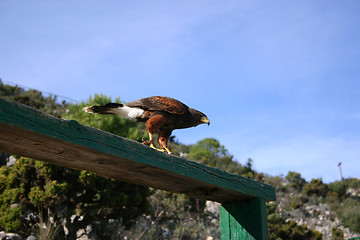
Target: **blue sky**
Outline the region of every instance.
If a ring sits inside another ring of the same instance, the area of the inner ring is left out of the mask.
[[[11,82],[82,101],[97,92],[127,101],[155,95],[171,96],[207,114],[211,121],[211,126],[199,126],[193,129],[177,130],[173,133],[181,143],[191,144],[207,137],[213,137],[219,140],[239,162],[245,163],[249,157],[254,160],[255,169],[272,175],[287,174],[288,170],[298,172],[309,181],[313,178],[322,178],[326,183],[341,178],[337,164],[342,161],[344,177],[360,177],[360,17],[360,2],[356,0],[339,1],[329,0],[260,1],[256,0],[224,1],[58,1],[19,1],[1,0],[0,5],[0,78],[5,82]]]

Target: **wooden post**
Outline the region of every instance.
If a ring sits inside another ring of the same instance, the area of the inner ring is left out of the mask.
[[[245,200],[221,204],[223,205],[220,208],[220,223],[221,239],[224,240],[255,239],[258,240],[264,240],[268,239],[268,231],[267,220],[266,203],[264,199],[259,197]]]

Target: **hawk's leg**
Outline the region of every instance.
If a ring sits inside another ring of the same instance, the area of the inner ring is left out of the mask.
[[[145,124],[146,124],[146,127],[149,133],[149,141],[145,143],[149,143],[149,146],[154,149],[164,152],[166,150],[156,148],[153,143],[153,134],[155,134],[165,122],[166,120],[166,118],[162,115],[154,115],[149,118]]]
[[[151,133],[149,131],[149,140],[144,140],[144,138],[142,138],[143,143],[142,141],[142,143],[146,145],[153,145],[153,138]]]
[[[167,143],[170,136],[172,132],[171,130],[160,129],[158,138],[158,142],[161,147],[165,149],[167,153],[173,155],[173,154],[167,146]]]
[[[148,145],[152,148],[159,151],[163,152],[166,150],[162,149],[159,149],[154,146],[153,141],[153,137],[151,133],[149,133],[149,140],[145,141],[147,140],[141,139],[143,140],[143,144]]]

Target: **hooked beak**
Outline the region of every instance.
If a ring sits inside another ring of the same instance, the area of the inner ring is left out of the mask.
[[[206,124],[210,125],[210,122],[208,118],[207,117],[203,117],[199,120],[203,123],[207,123]]]

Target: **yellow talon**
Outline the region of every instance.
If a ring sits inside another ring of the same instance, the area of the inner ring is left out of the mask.
[[[151,144],[151,141],[147,140],[144,140],[144,138],[141,140],[143,141],[142,144],[149,145]]]
[[[165,149],[160,149],[155,147],[152,141],[153,141],[152,136],[149,132],[149,140],[147,140],[141,139],[143,140],[143,144],[148,145],[152,148],[156,150],[161,152],[165,152],[165,150],[168,154],[173,155],[174,155],[170,150],[169,148],[165,147]]]
[[[158,151],[164,152],[166,150],[162,149],[159,149],[154,146],[152,142],[150,145],[150,147]]]
[[[165,147],[165,151],[166,150],[168,154],[173,155],[175,154],[171,152],[169,148]]]

